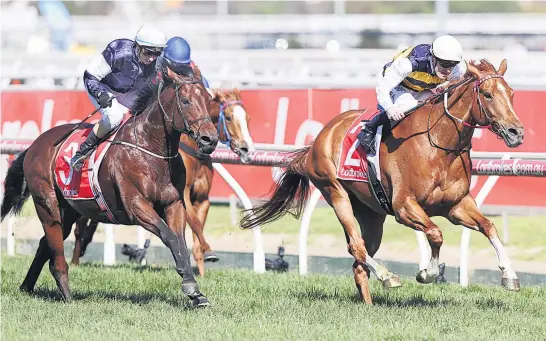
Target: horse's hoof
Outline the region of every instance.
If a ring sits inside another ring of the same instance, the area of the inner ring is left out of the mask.
[[[198,285],[196,282],[184,282],[186,283],[182,283],[182,292],[187,296],[188,296],[193,299],[195,297],[200,295],[200,293]]]
[[[19,290],[22,292],[26,293],[30,293],[29,294],[33,292],[33,288],[29,288],[27,285],[23,284],[19,286]]]
[[[422,284],[428,284],[434,282],[436,278],[436,276],[429,275],[426,269],[422,269],[424,270],[421,270],[417,273],[416,278],[417,282],[418,282]]]
[[[517,279],[504,278],[504,276],[501,281],[502,286],[507,290],[516,292],[520,291],[520,286],[519,279],[515,278]]]
[[[384,288],[397,288],[402,286],[402,284],[399,276],[393,275],[393,276],[386,279],[382,281],[382,284]]]
[[[207,262],[217,262],[219,261],[219,257],[217,255],[214,251],[206,251],[204,254],[204,261]]]
[[[193,299],[192,304],[193,307],[196,308],[202,308],[207,307],[211,305],[209,301],[205,296],[201,295]]]

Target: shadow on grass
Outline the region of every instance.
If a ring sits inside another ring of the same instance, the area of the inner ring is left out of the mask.
[[[77,266],[71,265],[71,269],[78,268],[85,268],[108,269],[125,269],[132,270],[138,272],[152,272],[171,271],[176,269],[173,266],[157,265],[139,265],[132,263],[124,263],[107,266],[101,263],[95,262],[84,262]],[[199,276],[199,271],[197,266],[192,266],[192,271],[195,276]]]
[[[142,305],[147,304],[154,301],[159,302],[164,302],[174,307],[180,308],[184,310],[193,310],[191,301],[186,297],[174,298],[161,293],[152,293],[146,294],[125,292],[121,293],[117,292],[115,293],[99,290],[95,291],[80,291],[73,293],[73,302],[90,299],[104,299],[114,301],[126,301],[133,304]],[[33,292],[29,294],[30,296],[55,302],[64,302],[59,290],[46,288],[36,288]]]
[[[372,300],[373,304],[378,306],[398,308],[419,307],[431,308],[465,306],[474,305],[483,310],[495,310],[502,309],[507,307],[506,303],[501,300],[493,298],[478,298],[473,300],[465,301],[456,298],[455,294],[453,298],[445,297],[431,298],[422,293],[413,293],[406,295],[395,295],[385,292],[372,293]],[[326,291],[319,288],[313,288],[304,291],[302,289],[291,291],[288,294],[299,300],[310,301],[331,301],[340,302],[344,301],[356,304],[363,304],[358,294],[346,292],[342,292],[336,289]],[[400,291],[404,289],[401,288],[397,289],[388,289]]]

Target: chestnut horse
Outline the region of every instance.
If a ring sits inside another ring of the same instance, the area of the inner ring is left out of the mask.
[[[417,281],[421,283],[431,283],[439,273],[438,260],[443,238],[439,227],[431,221],[430,216],[443,216],[455,224],[479,231],[489,239],[497,254],[502,275],[502,285],[509,290],[519,291],[519,281],[492,222],[481,213],[469,191],[472,164],[469,153],[475,125],[487,126],[512,149],[523,142],[524,129],[513,108],[513,91],[502,77],[508,66],[505,59],[497,71],[488,61],[483,60],[479,63],[467,63],[468,70],[462,81],[452,86],[445,110],[443,101],[436,101],[420,107],[394,127],[391,132],[382,139],[379,150],[380,155],[381,181],[391,202],[395,217],[398,222],[425,233],[432,250],[432,256],[428,266],[417,274]],[[326,125],[312,144],[296,152],[285,172],[281,177],[271,200],[253,208],[241,221],[241,228],[249,228],[273,221],[288,213],[299,217],[310,189],[310,181],[319,189],[327,202],[332,207],[344,229],[349,252],[355,259],[353,266],[354,278],[361,299],[368,304],[372,303],[368,285],[369,271],[373,271],[385,287],[401,286],[400,279],[378,263],[372,258],[380,246],[386,213],[377,202],[367,183],[340,180],[336,178],[337,161],[345,132],[362,113],[352,110],[337,116]],[[360,234],[353,218],[357,220],[360,227]]]
[[[208,113],[210,97],[202,82],[200,71],[196,69],[183,75],[172,75],[171,79],[161,74],[150,80],[139,92],[136,114],[121,126],[99,170],[98,177],[104,198],[116,222],[125,225],[140,225],[158,236],[170,250],[175,260],[177,273],[182,277],[182,292],[190,298],[194,306],[208,306],[208,300],[200,291],[191,269],[189,256],[183,231],[186,218],[183,197],[186,173],[183,161],[178,152],[178,145],[182,134],[187,134],[196,140],[203,153],[213,153],[218,140],[218,135]],[[32,292],[45,262],[50,259],[50,270],[65,301],[72,301],[68,278],[68,265],[65,261],[63,240],[67,238],[75,221],[81,216],[90,218],[105,223],[112,223],[94,200],[71,200],[64,197],[55,181],[54,167],[59,147],[54,147],[54,142],[75,126],[71,124],[55,127],[41,134],[26,151],[20,154],[10,167],[5,182],[5,195],[1,209],[1,220],[10,212],[18,214],[27,198],[32,195],[38,216],[43,225],[45,235],[40,241],[37,252],[25,279],[20,287],[22,291]],[[87,123],[83,128],[91,128]]]
[[[184,134],[181,139],[181,153],[186,169],[186,184],[184,196],[188,224],[192,227],[194,241],[192,250],[194,258],[201,276],[205,276],[205,269],[204,262],[214,262],[219,260],[208,244],[201,246],[197,231],[203,231],[210,206],[209,194],[211,189],[213,173],[212,162],[210,158],[200,153],[197,144]],[[210,105],[210,115],[219,135],[219,141],[227,145],[240,156],[244,164],[250,160],[249,153],[254,149],[253,142],[248,129],[249,116],[244,106],[239,90],[235,88],[231,91],[220,89],[213,89],[214,97]],[[79,265],[79,258],[83,255],[95,232],[98,222],[82,217],[76,222],[75,235],[75,246],[71,264]]]

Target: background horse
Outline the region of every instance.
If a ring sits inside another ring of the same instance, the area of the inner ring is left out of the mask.
[[[492,222],[483,216],[469,192],[472,165],[469,153],[475,125],[490,126],[492,131],[505,141],[508,147],[516,147],[523,142],[524,129],[513,109],[513,91],[503,79],[508,64],[503,60],[498,71],[485,59],[478,63],[471,62],[464,80],[451,93],[445,107],[441,101],[424,105],[393,128],[392,134],[384,136],[379,148],[381,173],[380,179],[391,202],[397,222],[425,233],[432,250],[432,256],[428,267],[417,274],[417,280],[422,283],[431,283],[439,273],[438,262],[440,248],[443,242],[442,234],[438,226],[431,221],[430,216],[444,216],[452,222],[481,232],[489,239],[497,254],[502,275],[502,285],[508,290],[519,290],[519,281]],[[348,111],[337,116],[326,125],[311,145],[297,152],[279,182],[271,200],[254,208],[241,221],[241,228],[250,228],[276,220],[287,212],[299,218],[310,188],[309,180],[319,189],[327,202],[332,207],[344,229],[349,252],[355,259],[353,266],[354,277],[361,299],[368,304],[372,303],[368,285],[369,270],[373,271],[385,287],[400,286],[399,278],[380,265],[372,258],[380,246],[386,214],[370,191],[369,183],[338,180],[336,174],[342,141],[348,129],[363,112]],[[360,226],[360,234],[354,220],[354,216]]]
[[[193,255],[201,276],[205,276],[205,269],[204,262],[214,262],[219,260],[217,256],[206,242],[202,247],[197,231],[203,231],[210,206],[209,194],[211,189],[213,173],[211,158],[199,152],[198,145],[188,136],[182,135],[181,140],[182,144],[181,153],[186,169],[186,187],[184,192],[187,220],[193,231]],[[253,142],[248,129],[248,124],[250,117],[244,106],[239,89],[230,90],[218,89],[213,90],[214,97],[210,105],[210,115],[219,135],[220,142],[226,144],[246,162],[250,161],[249,154],[254,148]],[[74,251],[71,264],[79,264],[79,258],[84,255],[87,246],[91,241],[96,229],[98,222],[82,217],[76,222]]]
[[[172,75],[172,79],[163,77],[161,73],[140,90],[137,108],[146,108],[121,126],[98,172],[98,178],[104,200],[111,214],[105,214],[95,200],[71,200],[64,197],[55,179],[55,163],[60,147],[53,147],[54,142],[70,130],[74,125],[57,126],[41,134],[26,151],[20,154],[10,167],[5,182],[5,195],[1,209],[1,220],[10,212],[18,214],[27,198],[32,195],[37,213],[45,232],[31,266],[20,289],[31,293],[45,262],[50,259],[50,270],[65,301],[71,301],[68,277],[68,266],[65,259],[63,240],[67,238],[75,221],[81,216],[90,217],[104,223],[116,223],[126,225],[140,225],[158,236],[171,251],[175,260],[177,273],[183,277],[182,290],[197,306],[209,305],[208,300],[200,291],[191,269],[189,256],[183,231],[186,216],[182,198],[185,185],[185,168],[182,159],[178,153],[178,144],[182,133],[190,135],[204,153],[211,153],[216,147],[218,135],[208,113],[210,97],[201,80],[200,70],[196,69],[184,75]],[[86,124],[83,128],[90,129],[91,125]]]
[[[203,231],[210,206],[209,194],[211,190],[213,171],[211,157],[199,155],[197,144],[183,135],[181,143],[182,156],[187,170],[186,187],[184,193],[184,197],[187,204],[188,222],[193,231],[194,244],[192,249],[194,258],[201,276],[205,275],[204,261],[218,261],[217,256],[210,250],[210,246],[200,244],[200,239],[195,231]],[[249,115],[245,109],[238,89],[227,91],[219,89],[214,91],[214,97],[210,110],[212,119],[217,128],[219,136],[221,142],[228,145],[241,159],[245,163],[250,162],[249,153],[254,150],[253,142],[248,129]]]

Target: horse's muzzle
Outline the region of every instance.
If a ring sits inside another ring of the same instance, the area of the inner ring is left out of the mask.
[[[200,151],[206,154],[211,154],[215,149],[217,145],[218,141],[218,139],[207,136],[200,136],[197,141]]]
[[[247,164],[250,163],[251,159],[249,155],[249,148],[246,142],[242,141],[244,142],[240,144],[242,145],[239,147],[234,148],[233,151],[240,157],[241,161],[243,164]]]
[[[499,131],[499,134],[503,139],[508,147],[513,148],[517,147],[523,143],[524,135],[524,129],[521,127],[517,127],[513,126],[515,127],[506,128]]]

